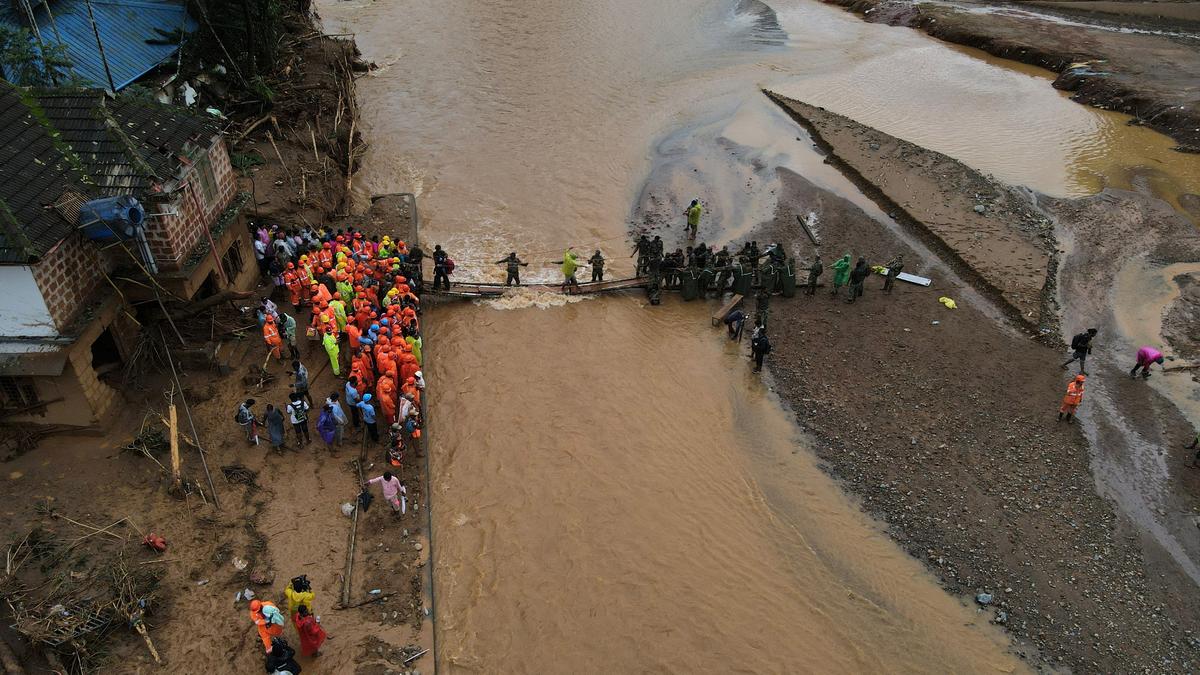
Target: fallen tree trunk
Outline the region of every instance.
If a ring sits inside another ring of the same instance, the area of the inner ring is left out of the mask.
[[[171,313],[173,319],[184,319],[195,315],[209,308],[217,305],[223,302],[250,298],[254,295],[254,291],[244,291],[224,290],[200,301],[194,302],[179,310]]]

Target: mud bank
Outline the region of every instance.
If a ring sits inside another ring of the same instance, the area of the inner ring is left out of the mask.
[[[1194,87],[1195,73],[1200,72],[1200,51],[1196,47],[1196,34],[1176,34],[1180,27],[1173,18],[1139,17],[1138,23],[1151,22],[1154,27],[1135,32],[1119,30],[1113,25],[1089,25],[1090,20],[1073,12],[1075,20],[1059,21],[1056,16],[1002,6],[892,3],[885,0],[824,0],[860,14],[868,21],[919,28],[935,38],[984,50],[994,55],[1042,67],[1059,74],[1053,86],[1073,93],[1074,101],[1130,114],[1141,123],[1167,134],[1178,141],[1180,150],[1200,153],[1200,97]]]
[[[828,155],[825,161],[835,166],[886,211],[888,215],[910,229],[979,290],[985,293],[1019,324],[1043,334],[1056,332],[1057,312],[1052,300],[1056,264],[1051,222],[1035,210],[1026,194],[981,174],[951,158],[894,137],[818,107],[767,92],[768,96],[810,132],[815,144]]]
[[[242,188],[254,196],[252,215],[274,222],[318,227],[334,216],[348,214],[352,209],[354,178],[367,147],[359,121],[354,77],[372,66],[361,62],[355,41],[325,36],[313,23],[292,27],[294,34],[286,38],[293,48],[287,63],[264,84],[276,93],[268,111],[239,113],[228,135],[233,166],[242,169]],[[358,204],[360,212],[368,205]]]
[[[791,214],[812,209],[823,223],[822,250],[829,259],[847,250],[876,262],[903,252],[908,270],[934,278],[930,289],[900,283],[893,296],[882,295],[878,278],[869,279],[865,297],[851,306],[824,293],[773,303],[771,323],[776,347],[769,361],[774,384],[801,424],[817,438],[814,448],[825,469],[861,500],[863,508],[886,524],[891,536],[932,571],[951,593],[994,595],[994,602],[980,612],[1012,633],[1022,657],[1035,658],[1031,648],[1052,665],[1079,671],[1188,671],[1200,665],[1189,639],[1200,626],[1200,616],[1183,591],[1190,582],[1174,565],[1154,565],[1163,556],[1099,494],[1090,469],[1088,442],[1079,425],[1058,424],[1054,418],[1067,376],[1059,367],[1061,352],[999,324],[986,310],[966,301],[970,291],[948,276],[941,261],[926,259],[858,207],[792,173],[783,171],[778,214],[768,231],[773,238],[795,241],[805,238]],[[935,300],[942,294],[959,300],[959,310],[948,310]]]

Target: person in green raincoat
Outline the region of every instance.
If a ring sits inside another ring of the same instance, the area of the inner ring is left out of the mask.
[[[336,323],[340,332],[346,331],[347,319],[345,305],[340,298],[335,298],[329,302],[329,306],[334,315]]]
[[[336,282],[336,287],[341,298],[344,303],[351,303],[355,296],[353,287],[347,280],[343,279]]]
[[[834,272],[831,295],[836,296],[841,288],[847,284],[849,280],[851,264],[851,254],[847,253],[832,264],[832,268]]]
[[[422,350],[423,340],[418,336],[410,335],[405,338],[405,340],[409,345],[413,355],[417,362],[418,366],[422,365]]]
[[[322,339],[323,346],[329,357],[334,376],[340,376],[339,356],[340,350],[337,341],[331,329],[327,329],[325,334]]]

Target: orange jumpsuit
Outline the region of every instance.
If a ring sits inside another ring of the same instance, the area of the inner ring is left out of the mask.
[[[271,638],[281,636],[283,632],[283,626],[279,624],[273,624],[268,621],[262,611],[251,609],[250,616],[255,625],[264,646],[264,650],[269,652],[272,649]],[[273,602],[269,601],[263,601],[261,605],[275,606]]]
[[[391,378],[385,375],[380,377],[376,386],[376,393],[379,400],[382,411],[385,424],[390,425],[395,421],[397,405],[395,384]]]
[[[288,289],[290,302],[295,306],[299,306],[301,290],[301,283],[299,273],[293,269],[287,269],[282,276],[285,284]]]
[[[404,353],[401,357],[400,362],[399,377],[401,382],[407,382],[411,379],[415,379],[415,373],[419,371],[420,367],[416,362],[415,357],[409,353]]]
[[[1076,381],[1072,381],[1068,386],[1066,394],[1064,395],[1060,409],[1060,413],[1074,414],[1082,401],[1084,392],[1084,387],[1082,382]]]
[[[413,402],[419,409],[421,396],[421,391],[415,386],[415,378],[413,378],[414,381],[410,383],[406,382],[401,389],[401,395],[411,394]]]
[[[273,356],[277,359],[282,359],[281,349],[282,341],[276,324],[273,318],[269,314],[262,328],[264,340],[270,349]]]

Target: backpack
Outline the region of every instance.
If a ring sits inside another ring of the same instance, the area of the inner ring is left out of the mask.
[[[455,262],[451,259],[447,258],[444,266],[447,274],[453,273],[455,269]]]
[[[761,336],[754,339],[752,345],[753,350],[759,353],[768,354],[771,352],[771,346],[767,337],[765,336]]]
[[[243,409],[239,406],[234,416],[234,421],[239,424],[247,424],[249,421],[249,415],[243,413]]]
[[[297,401],[288,406],[293,417],[299,422],[303,422],[307,420],[307,412],[305,409],[305,401]]]

